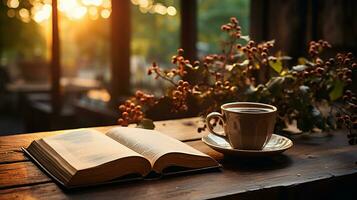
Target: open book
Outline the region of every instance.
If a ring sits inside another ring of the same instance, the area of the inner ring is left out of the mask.
[[[163,174],[165,170],[171,167],[177,167],[181,169],[197,169],[218,167],[219,165],[214,159],[182,142],[156,131],[136,128],[119,127],[112,129],[105,134],[91,130],[80,130],[43,138],[32,142],[28,148],[24,150],[42,167],[59,182],[68,188],[97,184],[134,174],[138,174],[142,177],[146,177],[149,173],[158,174]]]

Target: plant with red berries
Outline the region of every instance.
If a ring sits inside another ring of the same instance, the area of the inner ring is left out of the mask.
[[[243,36],[237,18],[231,18],[229,23],[223,25],[221,29],[227,36],[222,53],[218,54],[207,55],[200,60],[192,61],[185,59],[183,50],[179,49],[176,55],[172,57],[173,67],[169,70],[164,70],[154,63],[148,68],[148,75],[152,75],[167,82],[172,85],[163,97],[158,97],[138,91],[130,100],[119,106],[122,116],[117,122],[121,125],[126,126],[131,123],[138,123],[144,119],[145,112],[152,107],[162,103],[170,104],[170,112],[177,113],[196,111],[202,116],[213,111],[218,111],[223,103],[235,101],[251,101],[268,103],[277,106],[279,111],[276,127],[277,132],[284,130],[286,124],[296,121],[298,128],[304,132],[313,132],[317,130],[325,130],[334,129],[343,125],[349,129],[348,137],[351,144],[357,144],[357,103],[356,96],[350,89],[353,82],[353,76],[357,69],[355,59],[351,53],[343,54],[338,54],[333,58],[325,58],[324,51],[332,46],[324,40],[310,42],[308,46],[308,58],[299,58],[297,65],[289,66],[287,61],[292,59],[279,53],[274,55],[270,51],[274,44],[274,40],[260,43],[253,41],[247,36]],[[327,112],[323,111],[325,107],[329,108]],[[206,127],[201,127],[198,131],[202,130]]]

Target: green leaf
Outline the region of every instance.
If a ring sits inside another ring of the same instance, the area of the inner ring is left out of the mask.
[[[255,87],[252,85],[250,85],[245,92],[245,93],[249,95],[250,94],[255,93],[257,91],[257,87]]]
[[[305,65],[314,66],[316,65],[312,62],[303,57],[299,57],[298,60],[298,64],[301,65]]]
[[[137,128],[150,129],[154,129],[155,127],[154,122],[153,124],[153,120],[145,118],[143,119],[137,124]]]
[[[336,121],[332,113],[330,113],[326,120],[326,122],[330,129],[336,129]]]
[[[282,67],[282,62],[279,60],[275,61],[269,60],[269,65],[278,73],[280,73],[282,71],[283,65]]]
[[[225,69],[226,67],[226,70],[231,71],[237,66],[235,65],[226,65]]]
[[[301,65],[297,65],[292,67],[293,70],[295,71],[299,71],[299,72],[304,70],[308,67],[307,66],[303,64]]]
[[[241,36],[240,38],[246,41],[250,41],[250,39],[249,35],[245,35],[247,36]]]
[[[267,43],[270,43],[274,45],[275,44],[275,40],[269,40],[271,41],[267,41]]]
[[[249,60],[247,59],[243,61],[244,62],[237,64],[240,66],[247,66],[249,64]]]
[[[303,57],[299,57],[298,59],[298,63],[301,65],[305,65],[308,61],[307,59]]]
[[[310,88],[308,86],[302,85],[299,87],[300,92],[303,94],[307,94],[309,92]]]
[[[343,91],[344,87],[345,86],[343,82],[339,80],[336,80],[333,84],[333,88],[329,95],[330,99],[331,100],[333,101],[338,99],[339,98],[343,95]]]
[[[323,117],[321,112],[315,107],[314,106],[311,110],[312,122],[313,120],[314,125],[318,128],[322,130],[325,130],[326,129],[326,125]]]
[[[282,56],[278,58],[281,60],[292,60],[292,57],[288,56]]]
[[[266,85],[267,89],[275,96],[281,95],[281,93],[280,93],[282,90],[285,79],[284,77],[274,77],[270,79]]]

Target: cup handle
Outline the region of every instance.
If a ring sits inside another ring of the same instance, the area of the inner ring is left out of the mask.
[[[218,132],[214,131],[213,125],[210,122],[210,120],[214,118],[219,118],[224,124],[225,122],[225,121],[221,113],[217,112],[211,112],[211,113],[207,115],[206,120],[206,124],[209,131],[214,134],[220,137],[222,137],[226,139],[226,135],[225,135],[224,131],[222,131]]]

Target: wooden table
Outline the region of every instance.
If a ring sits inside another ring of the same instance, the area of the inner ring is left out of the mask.
[[[156,122],[156,129],[183,141],[197,149],[214,157],[223,165],[223,172],[202,173],[169,177],[159,180],[143,181],[115,184],[84,189],[69,192],[61,190],[55,183],[26,158],[20,150],[22,146],[27,147],[32,140],[51,135],[63,133],[63,131],[47,132],[0,137],[0,199],[90,199],[94,198],[103,199],[155,199],[159,198],[166,199],[201,199],[225,197],[230,198],[239,197],[243,198],[286,199],[308,199],[313,197],[322,198],[336,198],[343,199],[356,197],[357,169],[357,146],[349,146],[344,131],[334,132],[332,137],[314,138],[298,138],[294,140],[294,147],[278,157],[259,159],[228,158],[211,149],[200,141],[201,136],[206,133],[197,134],[196,127],[200,120],[196,118]],[[104,132],[112,127],[99,127],[94,129]]]

